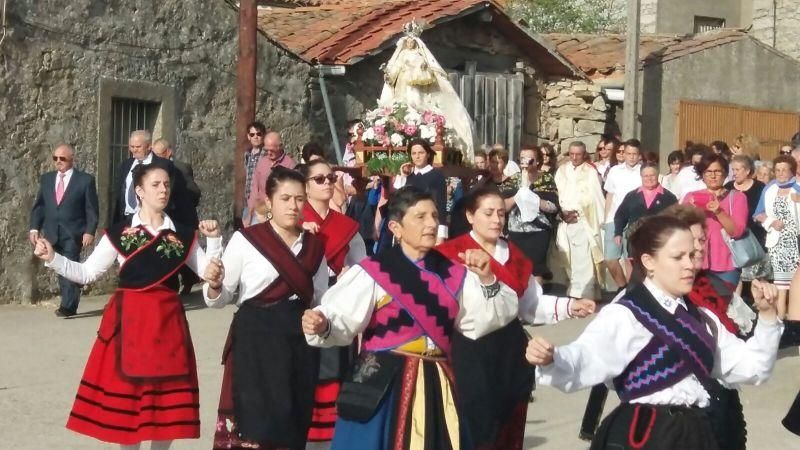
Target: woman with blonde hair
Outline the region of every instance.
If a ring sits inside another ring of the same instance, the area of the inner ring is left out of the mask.
[[[745,134],[741,134],[734,139],[733,144],[730,148],[731,155],[745,154],[753,156],[757,154],[760,147],[760,143],[757,137]]]

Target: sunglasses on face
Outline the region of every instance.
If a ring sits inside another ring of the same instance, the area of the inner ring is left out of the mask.
[[[780,154],[783,155],[787,155],[791,154],[791,151],[782,151],[784,150],[780,151]]]
[[[69,158],[64,157],[60,156],[52,156],[52,160],[55,161],[68,162],[72,160]]]
[[[248,136],[252,138],[253,137],[263,137],[263,133],[259,132],[254,132],[256,133],[250,132],[252,133],[248,133]]]
[[[324,184],[326,180],[330,182],[331,184],[335,183],[338,179],[338,175],[333,173],[331,173],[327,175],[317,175],[313,177],[309,177],[308,180],[313,180],[316,184],[320,185]]]

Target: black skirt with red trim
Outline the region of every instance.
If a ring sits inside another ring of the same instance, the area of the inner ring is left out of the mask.
[[[127,445],[149,440],[168,440],[198,438],[200,433],[199,406],[199,396],[195,357],[179,298],[174,296],[181,314],[173,315],[174,326],[185,331],[185,346],[187,366],[184,374],[165,377],[132,377],[123,373],[121,366],[121,333],[119,333],[121,296],[114,294],[105,309],[97,338],[92,349],[81,380],[73,407],[66,425],[68,429],[106,442]],[[146,290],[137,295],[149,295]],[[155,295],[164,295],[162,290]],[[159,311],[151,311],[154,316]]]
[[[677,406],[622,403],[603,420],[592,442],[590,450],[672,450],[676,449],[719,450],[711,423],[705,410],[698,408]]]

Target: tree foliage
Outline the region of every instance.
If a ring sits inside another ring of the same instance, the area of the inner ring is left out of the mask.
[[[511,16],[533,31],[540,33],[588,33],[621,32],[625,30],[626,14],[626,0],[510,0],[508,7],[508,11]]]

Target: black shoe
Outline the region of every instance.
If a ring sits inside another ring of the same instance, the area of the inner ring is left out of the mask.
[[[60,307],[55,311],[55,315],[59,317],[66,318],[76,315],[76,312],[71,312]]]
[[[190,294],[192,290],[193,285],[183,285],[179,293],[179,295],[183,295]]]

